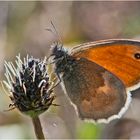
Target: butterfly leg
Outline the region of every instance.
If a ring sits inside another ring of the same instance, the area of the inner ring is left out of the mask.
[[[54,106],[61,106],[58,104],[51,104]]]
[[[57,72],[56,74],[58,78],[58,79],[57,83],[51,88],[51,90],[58,86],[61,82],[62,81],[61,78]]]

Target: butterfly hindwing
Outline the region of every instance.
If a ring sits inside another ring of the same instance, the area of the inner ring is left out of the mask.
[[[125,107],[126,109],[127,96],[125,88],[123,82],[110,72],[105,69],[97,64],[88,60],[84,58],[78,59],[80,60],[75,61],[75,64],[71,65],[71,69],[65,73],[65,71],[62,78],[67,94],[71,100],[72,102],[76,107],[80,118],[85,119],[90,119],[97,120],[105,118],[106,119],[110,118],[113,115],[117,114],[122,113],[122,108]]]

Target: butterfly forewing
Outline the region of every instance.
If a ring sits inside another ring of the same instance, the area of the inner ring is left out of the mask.
[[[110,43],[109,41],[107,42],[105,41],[97,43],[89,43],[86,45],[82,45],[78,47],[77,47],[76,51],[73,51],[72,54],[74,57],[81,58],[85,58],[98,64],[114,74],[122,80],[126,86],[126,87],[130,87],[135,85],[139,83],[140,79],[140,59],[135,58],[135,54],[138,53],[140,53],[140,42],[131,41],[127,40],[110,40]]]

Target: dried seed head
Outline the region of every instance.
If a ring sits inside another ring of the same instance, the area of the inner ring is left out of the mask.
[[[16,67],[12,62],[5,62],[5,70],[6,70],[5,74],[7,81],[3,81],[6,86],[9,90],[10,92],[10,96],[9,96],[12,101],[12,106],[16,107],[19,110],[23,113],[29,114],[31,116],[39,115],[48,109],[52,103],[55,97],[53,93],[52,86],[53,88],[53,82],[50,82],[45,63],[46,63],[46,58],[42,61],[38,59],[36,59],[27,55],[27,57],[22,61],[19,54],[17,57],[16,63]]]

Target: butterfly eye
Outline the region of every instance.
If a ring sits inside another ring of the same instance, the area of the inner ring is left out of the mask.
[[[135,53],[134,56],[136,59],[140,59],[140,53]]]

